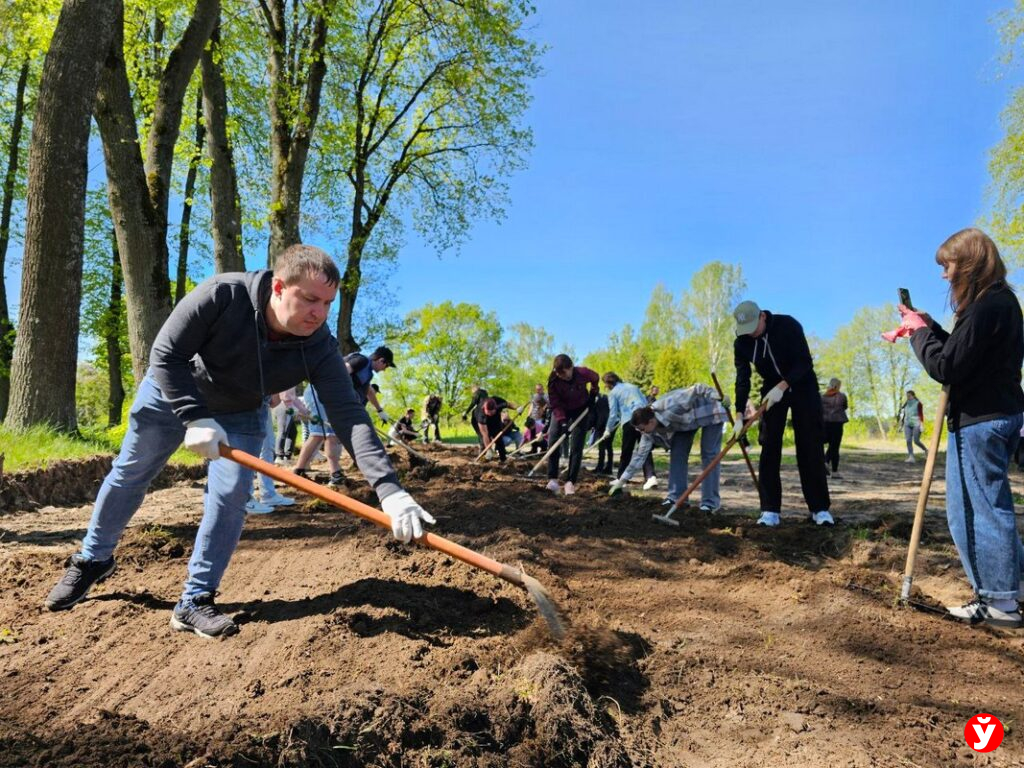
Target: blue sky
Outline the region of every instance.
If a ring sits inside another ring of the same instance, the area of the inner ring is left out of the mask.
[[[440,257],[410,233],[391,281],[398,316],[427,302],[468,301],[495,311],[503,325],[523,321],[542,326],[582,355],[600,346],[627,322],[639,325],[652,290],[659,282],[678,295],[701,265],[715,259],[742,265],[750,296],[766,308],[795,315],[809,332],[827,339],[862,306],[891,302],[899,285],[910,288],[916,305],[940,316],[946,290],[932,257],[941,240],[987,213],[988,153],[1001,137],[999,116],[1022,74],[1002,72],[996,13],[1011,6],[1011,0],[915,0],[851,2],[646,1],[550,0],[539,5],[531,34],[549,47],[527,119],[536,137],[528,169],[511,178],[511,202],[503,222],[478,222],[460,254]],[[17,250],[6,280],[13,304],[18,302]],[[250,269],[262,265],[263,250],[249,254]],[[92,171],[103,172],[98,147]]]
[[[541,4],[534,35],[550,46],[528,118],[536,141],[529,169],[513,178],[507,218],[499,224],[479,223],[459,257],[441,258],[410,239],[394,279],[401,289],[401,312],[444,298],[476,302],[496,311],[503,323],[525,321],[541,325],[582,354],[603,345],[609,334],[630,321],[638,326],[652,289],[659,281],[678,294],[702,264],[715,259],[743,265],[749,295],[765,307],[798,316],[808,332],[827,338],[862,306],[893,301],[898,286],[909,287],[917,305],[941,315],[946,290],[932,257],[943,239],[987,213],[988,153],[1001,137],[999,116],[1020,73],[1000,77],[998,26],[992,18],[1010,2],[931,0],[888,2],[620,2],[559,0]]]

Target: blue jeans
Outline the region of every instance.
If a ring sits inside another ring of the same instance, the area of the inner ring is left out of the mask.
[[[946,472],[948,525],[969,582],[978,596],[990,599],[1016,599],[1024,558],[1024,547],[1017,529],[1012,496],[1008,476],[1008,467],[1017,445],[1024,416],[1017,415],[966,426],[949,435]]]
[[[129,426],[119,454],[100,489],[80,554],[88,560],[105,560],[111,556],[126,526],[141,504],[150,484],[183,440],[186,428],[172,410],[152,378],[147,376],[139,387],[129,415]],[[240,537],[245,517],[245,506],[252,488],[253,472],[228,459],[219,459],[209,463],[203,516],[197,534],[182,597],[183,602],[198,594],[215,594]],[[264,435],[265,409],[239,413],[217,415],[216,420],[225,431],[230,445],[251,454],[259,452]]]
[[[679,431],[672,435],[670,449],[669,485],[667,498],[674,502],[679,498],[689,485],[688,472],[688,459],[696,431]],[[700,444],[702,468],[706,467],[721,451],[723,424],[713,424],[701,428]],[[719,488],[720,464],[718,464],[701,483],[701,504],[708,504],[717,509],[721,504]]]
[[[273,464],[275,456],[275,443],[272,418],[268,403],[267,405],[265,424],[264,428],[265,432],[259,455],[260,458]],[[273,479],[269,476],[261,473],[257,473],[261,491],[261,499],[271,498],[276,495],[276,491]]]

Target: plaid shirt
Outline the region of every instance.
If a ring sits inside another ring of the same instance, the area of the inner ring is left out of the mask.
[[[725,422],[727,418],[725,409],[717,398],[717,392],[710,386],[703,384],[697,384],[690,387],[672,390],[651,405],[657,426],[653,434],[644,433],[630,463],[623,472],[619,479],[625,481],[631,479],[642,466],[654,445],[656,434],[670,442],[675,432],[686,431],[695,431],[702,427]]]

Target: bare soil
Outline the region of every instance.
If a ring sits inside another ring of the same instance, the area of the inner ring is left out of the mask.
[[[436,532],[531,574],[547,586],[571,625],[564,641],[553,640],[526,593],[431,550],[397,544],[388,534],[324,504],[308,502],[249,519],[218,599],[241,623],[241,634],[220,642],[172,631],[167,620],[181,587],[201,509],[202,484],[185,482],[150,493],[117,551],[118,571],[71,612],[45,613],[40,604],[87,527],[91,506],[46,506],[0,514],[0,766],[703,766],[1024,766],[1024,634],[957,625],[928,608],[970,597],[944,523],[942,470],[938,470],[915,584],[918,610],[895,604],[922,464],[906,465],[894,456],[848,451],[841,481],[832,484],[837,527],[825,530],[807,523],[794,466],[783,467],[788,512],[776,531],[755,527],[757,498],[743,463],[726,461],[723,477],[724,510],[713,516],[681,512],[679,529],[654,523],[658,496],[606,497],[607,481],[586,476],[576,497],[555,497],[516,466],[472,465],[470,449],[433,445],[424,449],[440,464],[413,467],[396,452],[408,488],[438,519]],[[978,712],[996,713],[1006,728],[1005,742],[992,754],[973,753],[964,742],[964,722]],[[372,502],[366,489],[352,485],[353,496]]]

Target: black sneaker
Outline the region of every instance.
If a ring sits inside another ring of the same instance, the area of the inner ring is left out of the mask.
[[[202,637],[212,639],[238,634],[239,629],[233,620],[218,609],[215,604],[213,595],[207,594],[201,594],[193,597],[186,603],[183,598],[174,608],[170,622],[172,628],[179,631],[191,631]]]
[[[309,480],[309,475],[308,470],[299,468],[296,468],[292,470],[294,474],[300,477]]]
[[[48,610],[55,611],[68,609],[84,599],[93,585],[104,580],[114,573],[116,567],[113,557],[103,561],[89,561],[79,554],[69,557],[67,571],[51,591],[45,601],[45,606]]]
[[[336,489],[344,486],[344,477],[343,472],[340,471],[331,473],[328,483],[327,482],[328,487]]]

